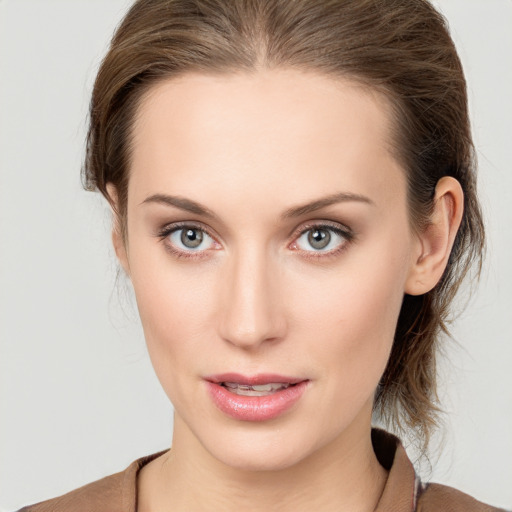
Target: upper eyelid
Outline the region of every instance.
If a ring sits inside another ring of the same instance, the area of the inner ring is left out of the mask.
[[[191,227],[200,230],[204,232],[213,239],[217,239],[206,226],[199,222],[195,221],[180,221],[176,222],[169,223],[165,225],[161,228],[157,230],[157,236],[167,237],[171,233],[187,227]]]
[[[337,230],[349,233],[352,233],[352,229],[342,223],[329,221],[313,221],[311,222],[307,222],[299,228],[292,232],[292,236],[297,233],[298,234],[302,234],[314,228],[332,228],[333,230]]]

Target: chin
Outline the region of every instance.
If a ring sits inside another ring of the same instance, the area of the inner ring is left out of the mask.
[[[296,465],[308,457],[319,447],[310,432],[304,432],[299,428],[294,428],[292,433],[289,429],[268,424],[268,425],[256,424],[243,425],[237,429],[227,429],[222,432],[217,432],[210,431],[202,440],[202,445],[213,457],[226,466],[242,471],[277,471],[286,469]]]
[[[304,448],[283,446],[270,448],[258,446],[242,446],[237,445],[229,447],[223,447],[223,450],[216,449],[210,453],[220,462],[227,466],[240,471],[255,472],[264,472],[284,470],[296,465],[306,458],[309,454],[304,451]]]

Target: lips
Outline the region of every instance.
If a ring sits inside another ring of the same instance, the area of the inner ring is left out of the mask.
[[[210,397],[217,408],[230,417],[242,421],[266,421],[277,417],[289,410],[302,396],[308,385],[309,380],[272,374],[262,374],[251,376],[231,373],[207,377],[205,380]]]

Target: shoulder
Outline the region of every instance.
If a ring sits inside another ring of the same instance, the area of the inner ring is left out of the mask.
[[[483,503],[464,493],[454,488],[436,483],[426,484],[424,489],[420,494],[418,499],[416,511],[421,512],[504,512],[504,509],[499,509]]]
[[[100,479],[73,490],[61,496],[24,507],[16,512],[69,512],[74,510],[92,512],[135,512],[136,508],[137,484],[137,475],[142,467],[167,451],[166,450],[140,458],[131,463],[125,470]]]

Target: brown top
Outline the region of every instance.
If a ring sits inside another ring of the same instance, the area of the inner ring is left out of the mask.
[[[501,510],[484,504],[453,488],[438,484],[422,484],[417,476],[404,448],[398,438],[380,429],[372,429],[372,442],[377,457],[382,466],[390,472],[375,512],[497,512]],[[19,512],[137,512],[137,476],[140,468],[169,450],[165,450],[139,459],[128,466],[125,470],[88,484],[59,497],[22,508]]]

